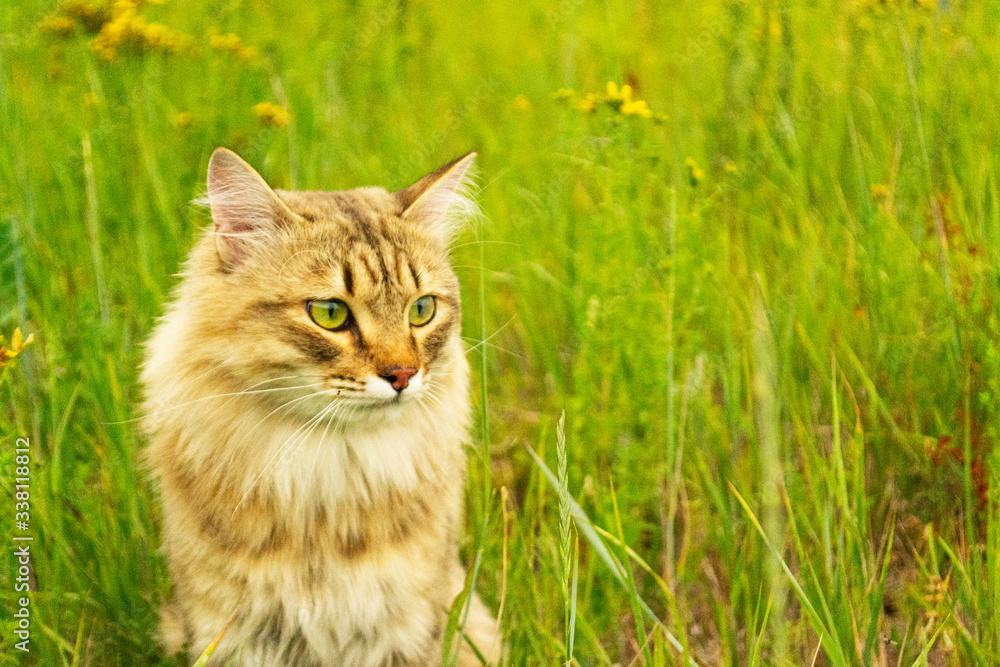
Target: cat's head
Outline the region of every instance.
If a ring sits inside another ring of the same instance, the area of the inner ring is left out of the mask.
[[[206,365],[217,361],[239,391],[259,391],[260,398],[277,406],[297,397],[298,404],[287,407],[292,412],[311,414],[337,406],[341,415],[385,414],[432,394],[432,382],[448,377],[450,364],[460,353],[460,287],[447,255],[458,226],[476,210],[466,195],[474,153],[455,160],[396,193],[373,187],[333,192],[272,190],[253,168],[234,153],[220,147],[209,162],[207,200],[214,223],[214,248],[207,241],[193,261],[185,291],[197,304],[199,324],[205,323]]]

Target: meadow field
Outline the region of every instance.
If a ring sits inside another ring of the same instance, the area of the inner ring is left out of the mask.
[[[502,618],[510,665],[1000,665],[1000,7],[988,2],[926,1],[572,0],[495,3],[358,0],[288,3],[259,0],[6,0],[0,10],[0,430],[1,665],[182,665],[162,655],[155,641],[157,608],[171,589],[160,547],[157,490],[140,464],[145,438],[137,424],[142,346],[208,213],[189,203],[204,191],[207,158],[217,145],[236,149],[274,186],[290,189],[399,188],[466,151],[477,150],[484,219],[467,228],[452,254],[463,287],[464,331],[475,376],[464,560],[474,587]],[[30,438],[31,653],[15,650],[15,438]]]

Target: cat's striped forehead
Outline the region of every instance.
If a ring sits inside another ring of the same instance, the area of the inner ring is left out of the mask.
[[[444,272],[450,275],[446,248],[416,222],[402,219],[398,199],[377,187],[348,191],[326,192],[277,192],[280,197],[299,218],[293,235],[313,249],[309,254],[309,273],[334,279],[347,297],[363,296],[371,291],[385,297],[392,293],[410,295],[426,288],[431,276]]]
[[[368,236],[354,237],[335,252],[313,257],[313,275],[326,276],[328,281],[337,287],[337,296],[366,302],[372,310],[385,311],[386,316],[401,311],[406,302],[432,285],[440,290],[443,283],[451,287],[451,271],[437,261],[428,266],[427,253],[418,253],[413,245],[405,243],[395,243],[390,239],[374,234]]]

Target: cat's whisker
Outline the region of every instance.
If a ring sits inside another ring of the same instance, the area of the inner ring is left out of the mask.
[[[303,443],[306,442],[320,424],[325,420],[329,418],[339,404],[331,403],[331,405],[326,407],[317,415],[312,419],[313,425],[293,442],[287,449],[285,454],[282,454],[271,470],[271,475],[284,465],[294,459],[296,453]]]
[[[232,447],[230,457],[227,465],[232,463],[235,458],[236,453],[240,451],[240,447],[258,427],[278,411],[286,409],[297,402],[318,396],[323,395],[325,391],[314,392],[314,393],[292,399],[274,409],[262,418],[245,434],[238,444]]]
[[[342,424],[345,424],[351,421],[358,412],[362,406],[356,405],[352,406],[350,412],[346,413],[341,421]]]
[[[513,351],[495,344],[487,342],[486,347],[508,354],[525,362],[526,358],[522,355]],[[462,339],[470,342],[479,343],[483,342],[478,339],[462,336]]]
[[[462,356],[466,356],[476,349],[484,345],[488,344],[491,339],[495,337],[505,329],[514,320],[516,316],[511,318],[497,329],[485,339],[482,339],[476,344],[463,351],[460,356],[455,357],[444,364],[443,366],[446,367],[453,363]]]
[[[215,416],[239,396],[248,394],[261,393],[267,393],[275,391],[296,391],[304,389],[312,389],[318,386],[322,386],[322,383],[312,383],[305,385],[299,385],[292,387],[275,388],[266,390],[255,390],[251,392],[236,392],[226,397],[226,400],[217,405],[201,418],[206,428],[210,426]],[[308,396],[294,398],[278,407],[283,407],[293,403],[300,398],[307,398]],[[235,453],[230,456],[230,463],[235,454]],[[217,396],[213,398],[218,398],[223,396]],[[322,393],[322,389],[320,391],[316,393]]]
[[[325,413],[325,409],[302,424],[298,427],[276,450],[268,460],[248,488],[234,508],[232,513],[234,516],[240,507],[259,482],[261,478],[268,470],[277,457],[281,456],[286,446],[299,432],[308,427]]]
[[[260,385],[269,382],[280,381],[291,379],[306,379],[309,377],[322,377],[315,375],[311,376],[293,375],[264,381],[251,386],[242,392],[237,392],[227,398],[227,400],[219,404],[206,415],[204,417],[204,422],[210,422],[218,412],[229,406],[238,396],[246,394],[250,390]],[[318,385],[322,387],[323,381],[298,386],[273,388],[266,390],[257,390],[249,393],[263,393],[273,391],[290,390],[307,389],[312,388]]]
[[[180,385],[180,379],[172,380],[164,389],[164,393],[170,395],[178,394],[185,390],[190,386],[207,375],[216,371],[226,365],[229,361],[223,360],[216,364],[211,366],[206,370],[192,378],[188,378],[184,384]]]
[[[444,411],[446,408],[443,400],[432,391],[428,391],[424,398],[426,398],[431,404],[422,401],[418,404],[429,420],[433,422],[434,421],[441,418],[440,413],[436,414],[432,409],[432,406],[436,407],[440,410]]]
[[[440,401],[434,398],[435,397],[428,396],[425,402],[421,403],[422,407],[428,408],[433,407],[439,409],[443,409],[443,406]]]
[[[422,398],[433,403],[442,409],[446,408],[441,398],[437,396],[434,390],[437,387],[432,387],[427,390]]]
[[[433,413],[430,409],[426,404],[421,402],[422,403],[418,403],[419,406],[424,413],[428,420],[433,420],[435,415]]]
[[[263,389],[247,390],[216,395],[204,398],[228,398],[229,400],[220,407],[223,407],[239,396],[268,393],[279,391],[289,391],[314,387],[323,385],[323,381],[306,384]],[[186,404],[182,404],[174,407],[182,407]]]
[[[244,440],[252,434],[254,430],[266,420],[279,411],[284,410],[301,401],[322,396],[327,394],[325,389],[302,396],[294,398],[275,408],[256,423],[244,436]]]
[[[497,270],[475,265],[453,265],[452,268],[457,269],[468,269],[488,272],[499,276],[508,277],[512,277],[512,274],[508,271]]]
[[[252,389],[252,387],[256,387],[267,383],[296,378],[301,378],[304,376],[286,376],[286,377],[267,380],[251,385],[251,388],[244,390],[206,396],[196,399],[175,405],[169,406],[153,412],[147,413],[147,417],[188,406],[194,404],[217,398],[233,397],[243,395],[300,389],[317,386],[322,384],[322,382],[316,382],[303,385],[299,385],[288,387],[280,387],[264,389]]]
[[[281,467],[291,461],[294,457],[296,452],[308,438],[323,421],[327,422],[323,435],[318,441],[313,463],[314,465],[326,436],[331,425],[340,418],[344,417],[346,410],[350,405],[345,402],[341,402],[332,404],[321,412],[320,417],[308,431],[301,436],[294,445],[294,447],[290,447],[287,460],[283,454],[271,471],[271,475]],[[357,406],[351,412],[352,415]]]
[[[324,441],[328,433],[331,426],[339,420],[350,406],[350,403],[346,401],[339,401],[332,404],[331,409],[327,409],[321,421],[326,421],[326,426],[320,440],[320,444]],[[317,453],[319,448],[318,446]]]
[[[343,403],[343,410],[341,410],[331,416],[331,424],[335,421],[338,427],[339,427],[349,422],[360,407],[356,405],[353,406],[348,403]],[[324,431],[324,441],[326,436]]]
[[[338,415],[337,414],[338,411],[334,411],[331,415],[329,419],[322,435],[317,442],[316,450],[310,468],[314,469],[316,465],[320,451],[328,433],[330,427]],[[338,404],[338,408],[342,408],[345,404],[343,403]]]
[[[179,385],[180,380],[176,380],[167,385],[163,392],[164,394],[173,395],[180,393],[199,380],[222,367],[228,362],[222,361],[192,378],[188,378],[184,385]],[[146,413],[146,416],[121,421],[107,422],[102,422],[102,424],[107,425],[125,424],[137,422],[144,420],[149,415],[156,414],[162,410],[158,410],[152,413]]]
[[[456,250],[456,249],[472,245],[497,244],[507,245],[520,247],[522,244],[513,242],[489,240],[478,240],[470,241],[452,246],[450,250]]]

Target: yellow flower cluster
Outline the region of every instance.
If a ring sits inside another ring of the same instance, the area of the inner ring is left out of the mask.
[[[26,347],[33,342],[34,338],[32,333],[25,340],[19,328],[14,330],[9,347],[7,345],[4,336],[0,335],[0,369],[3,369],[10,362],[20,354],[21,354]]]
[[[782,35],[782,27],[780,22],[776,20],[771,20],[768,25],[766,34],[763,28],[756,28],[752,31],[751,35],[754,40],[758,42],[763,42],[766,36],[773,39],[779,39]]]
[[[581,98],[573,89],[561,89],[553,96],[556,100],[566,103],[575,108],[588,113],[595,111],[598,107],[603,105],[624,116],[635,116],[663,123],[669,117],[665,114],[652,111],[645,100],[635,99],[632,87],[626,84],[619,88],[615,82],[608,81],[604,94],[588,93]]]
[[[529,98],[525,94],[520,94],[515,97],[512,105],[515,110],[523,112],[531,111],[532,107],[532,104]]]
[[[177,52],[190,41],[189,37],[160,23],[149,22],[137,12],[144,4],[143,0],[107,0],[95,2],[91,0],[63,0],[59,5],[56,12],[44,17],[37,27],[43,32],[59,36],[67,36],[78,26],[86,33],[96,35],[91,42],[91,48],[106,61],[115,61],[121,49],[130,49],[138,51],[156,51]]]
[[[67,36],[73,31],[76,26],[76,21],[68,16],[63,16],[51,14],[44,17],[38,24],[39,30],[43,32],[58,36]]]
[[[262,125],[266,127],[281,127],[286,126],[290,123],[291,119],[290,113],[282,106],[269,102],[261,102],[253,107],[253,111]]]
[[[688,156],[685,161],[685,167],[687,168],[689,180],[692,186],[697,186],[705,177],[705,171],[703,168],[699,167],[695,160],[690,156]]]
[[[192,113],[187,111],[181,111],[175,118],[174,123],[176,128],[182,131],[188,130],[193,126],[195,119]]]
[[[889,186],[886,184],[878,183],[880,184],[871,184],[870,189],[871,199],[874,201],[879,203],[887,201],[891,192]]]
[[[112,9],[113,18],[104,24],[98,34],[91,43],[91,48],[109,62],[117,58],[118,50],[125,46],[138,50],[162,50],[175,53],[185,44],[186,36],[159,23],[147,23],[144,17],[136,13],[137,4],[130,0],[117,0]]]
[[[98,33],[103,24],[111,19],[111,5],[105,0],[62,0],[57,7],[56,12],[43,18],[38,27],[43,31],[62,35],[66,35],[79,25],[86,32],[90,34]]]
[[[241,61],[245,63],[251,63],[256,57],[258,52],[256,48],[252,46],[245,46],[239,36],[232,33],[222,35],[212,35],[210,39],[210,44],[213,49],[230,52]]]

